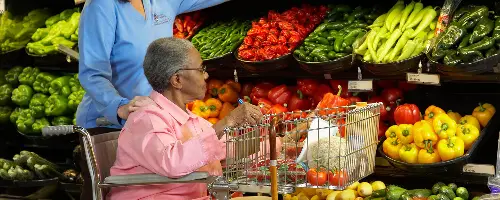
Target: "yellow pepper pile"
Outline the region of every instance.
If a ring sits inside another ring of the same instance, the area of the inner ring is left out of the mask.
[[[492,104],[480,104],[475,108],[472,115],[466,115],[462,117],[459,113],[451,111],[446,112],[442,109],[433,105],[429,106],[425,111],[424,119],[414,124],[406,124],[394,125],[388,128],[385,134],[387,138],[383,144],[383,150],[385,154],[393,159],[413,164],[417,163],[424,164],[433,163],[455,159],[463,155],[466,151],[470,149],[479,136],[481,128],[486,126],[496,111]]]
[[[296,188],[295,192],[291,194],[284,194],[283,197],[284,200],[358,200],[369,199],[373,192],[386,189],[386,185],[381,181],[375,181],[370,183],[366,182],[356,182],[349,186],[343,191],[339,191],[327,189],[301,188]]]

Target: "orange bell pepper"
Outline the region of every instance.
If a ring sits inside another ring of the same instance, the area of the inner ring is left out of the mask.
[[[450,109],[447,113],[447,115],[457,123],[458,123],[461,117],[462,117],[458,112],[454,112],[451,110]]]
[[[221,80],[215,79],[210,79],[207,84],[207,90],[213,97],[217,97],[218,96],[218,92],[221,87],[222,87],[223,83]]]
[[[494,106],[488,103],[482,104],[480,103],[478,107],[475,108],[472,114],[472,116],[473,116],[478,120],[482,127],[485,127],[493,116],[495,114],[496,110]]]
[[[193,104],[192,111],[194,114],[205,119],[207,119],[208,118],[210,114],[210,110],[209,109],[204,102],[200,100],[195,100]]]
[[[232,105],[232,104],[228,102],[224,102],[222,105],[222,107],[219,114],[219,120],[221,120],[226,116],[233,110],[236,108]]]
[[[339,84],[339,90],[337,94],[338,95],[335,95],[331,93],[327,93],[324,95],[322,100],[318,103],[317,108],[320,109],[319,115],[327,115],[332,114],[338,112],[342,112],[346,110],[345,108],[338,108],[344,106],[348,106],[350,103],[350,101],[341,97],[340,95],[342,90],[342,88]],[[328,108],[330,109],[326,110],[324,110]]]
[[[242,88],[241,84],[237,82],[236,82],[233,80],[228,80],[224,83],[228,85],[229,85],[238,93],[240,93]]]
[[[432,105],[425,110],[425,114],[424,119],[427,120],[432,123],[434,117],[442,113],[447,113],[444,110],[436,106]]]
[[[225,84],[219,89],[218,94],[218,96],[221,101],[226,102],[232,103],[236,103],[238,99],[238,94],[233,88],[233,87],[227,84]]]
[[[206,120],[213,124],[215,124],[220,120],[217,118],[208,118],[208,120]]]
[[[214,118],[218,117],[219,114],[222,107],[222,102],[219,100],[214,98],[210,98],[206,100],[205,103],[208,108],[210,112],[209,118]]]

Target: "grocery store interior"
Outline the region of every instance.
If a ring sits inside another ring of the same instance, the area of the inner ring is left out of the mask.
[[[261,152],[255,157],[228,159],[222,162],[223,174],[219,179],[205,178],[209,191],[227,192],[232,199],[261,195],[262,199],[309,200],[453,200],[500,199],[500,117],[495,113],[500,103],[500,1],[447,0],[443,1],[395,1],[296,0],[250,1],[233,0],[208,8],[178,15],[173,23],[173,36],[189,40],[200,53],[208,76],[206,97],[185,105],[191,112],[214,124],[223,119],[243,101],[258,106],[265,116],[259,124],[249,127],[226,127],[227,134],[245,140],[244,134],[258,132],[264,148],[279,146],[276,152]],[[0,199],[41,199],[68,200],[81,199],[84,182],[82,171],[89,176],[87,161],[95,158],[98,166],[100,157],[89,156],[85,148],[94,145],[76,125],[76,109],[86,93],[78,78],[79,60],[78,45],[86,42],[79,39],[78,23],[86,0],[0,0],[0,144]],[[87,129],[91,137],[119,130],[105,127]],[[69,127],[65,134],[48,134],[49,127]],[[96,185],[110,186],[104,180],[108,174],[99,170]],[[91,188],[93,183],[86,181],[85,186]],[[228,139],[227,146],[237,143]]]

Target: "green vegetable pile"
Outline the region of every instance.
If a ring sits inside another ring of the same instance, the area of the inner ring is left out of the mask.
[[[20,49],[26,46],[37,29],[44,26],[45,20],[50,17],[50,12],[46,9],[37,9],[30,12],[24,17],[18,16],[13,16],[9,11],[5,11],[0,17],[0,53],[5,53],[11,51]]]
[[[32,42],[27,44],[27,49],[30,54],[39,55],[45,55],[52,54],[56,53],[60,44],[61,44],[70,48],[73,48],[78,41],[78,26],[80,17],[80,13],[78,8],[64,10],[64,11],[59,14],[53,16],[47,19],[45,22],[46,27],[37,29],[35,33],[31,36]]]
[[[78,74],[70,76],[66,75],[59,76],[46,72],[41,72],[37,67],[22,67],[18,66],[12,68],[6,72],[0,70],[0,124],[6,124],[10,123],[15,124],[18,130],[24,134],[40,135],[42,127],[53,125],[64,125],[75,124],[75,112],[85,93],[78,80]]]
[[[322,24],[321,24],[305,39],[303,44],[299,48],[294,51],[295,56],[300,60],[310,62],[324,62],[337,59],[343,57],[352,53],[352,46],[355,41],[365,35],[368,25],[374,21],[381,13],[376,9],[357,7],[353,9],[346,5],[337,5],[333,6],[330,6],[330,11]]]
[[[250,21],[244,21],[234,19],[228,22],[217,22],[199,31],[191,40],[193,44],[199,51],[203,60],[205,60],[219,57],[231,52],[237,48],[241,43],[250,27],[251,23]]]
[[[434,31],[437,21],[438,12],[431,6],[424,7],[422,3],[413,1],[409,4],[405,6],[404,1],[399,0],[388,12],[378,17],[370,27],[372,29],[367,33],[366,38],[360,46],[355,49],[355,53],[363,55],[363,61],[374,63],[388,63],[400,61],[421,54],[426,47],[430,44],[430,39],[434,38]]]
[[[456,11],[453,17],[452,23],[448,27],[444,33],[440,35],[431,53],[431,59],[437,62],[441,62],[449,66],[454,66],[460,63],[467,63],[477,61],[491,56],[497,54],[500,47],[500,17],[496,16],[494,20],[490,15],[488,7],[484,6],[479,6],[471,5],[469,6],[463,7]]]
[[[469,193],[467,189],[463,187],[459,187],[453,183],[446,185],[442,182],[438,182],[430,189],[418,189],[408,190],[394,185],[390,185],[385,189],[377,190],[373,192],[371,196],[365,198],[364,200],[411,200],[417,198],[425,198],[429,200],[478,200],[479,197],[472,198]]]
[[[33,152],[26,151],[22,151],[13,157],[13,160],[9,160],[0,158],[0,179],[7,180],[27,181],[32,180],[45,179],[57,177],[60,178],[64,178],[64,175],[60,171],[60,167],[44,158]]]

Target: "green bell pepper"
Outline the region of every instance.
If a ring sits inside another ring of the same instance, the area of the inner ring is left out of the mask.
[[[10,69],[5,75],[5,79],[7,82],[13,86],[17,86],[19,84],[18,79],[19,76],[23,70],[23,67],[19,66],[17,66],[15,67]]]
[[[32,126],[35,122],[35,118],[34,116],[35,114],[33,110],[29,109],[25,109],[20,112],[16,122],[17,129],[21,132],[26,134],[31,133],[33,132],[32,127]]]
[[[37,75],[35,82],[33,84],[33,89],[37,92],[48,94],[49,92],[50,83],[58,77],[46,72],[41,72],[41,73]]]
[[[18,118],[20,113],[23,109],[19,107],[18,107],[14,109],[10,115],[10,121],[12,124],[16,124],[17,118]]]
[[[488,17],[483,17],[474,28],[474,29],[469,40],[470,45],[479,41],[491,32],[494,28],[494,21],[489,19]]]
[[[85,91],[83,90],[79,90],[81,91],[72,92],[68,98],[68,107],[73,110],[76,111],[78,107],[78,106],[83,98],[84,94],[85,96]]]
[[[43,118],[37,119],[35,121],[32,126],[33,133],[40,133],[42,132],[42,128],[47,127],[45,126],[49,126],[51,125],[49,121],[44,117]]]
[[[69,81],[71,77],[69,76],[62,76],[64,77],[60,77],[54,80],[50,83],[49,92],[52,95],[61,95],[65,97],[67,97],[70,95],[71,91],[69,83]]]
[[[1,86],[0,87],[0,106],[4,106],[10,104],[11,100],[11,97],[13,89],[11,85],[9,84],[5,84]]]
[[[5,124],[9,123],[10,119],[10,115],[11,115],[13,109],[11,107],[5,106],[0,106],[0,124]]]
[[[68,117],[64,116],[57,116],[59,117],[55,117],[52,121],[51,124],[54,126],[67,125],[71,125],[72,123],[72,119]]]
[[[32,98],[33,94],[33,90],[30,86],[26,85],[20,85],[19,87],[13,90],[11,98],[12,102],[20,106],[28,106],[31,98]]]
[[[61,116],[67,113],[68,111],[68,100],[65,96],[59,95],[51,95],[45,103],[45,114],[48,116]]]
[[[71,87],[71,92],[75,92],[78,91],[83,90],[83,88],[80,83],[79,81],[78,74],[75,74],[74,76],[70,78],[69,83],[70,89]]]
[[[489,12],[488,7],[484,6],[478,6],[471,9],[470,12],[464,15],[459,19],[458,23],[460,26],[465,28],[468,29],[474,28],[479,21],[484,17],[488,18]]]
[[[34,95],[30,101],[29,108],[35,112],[35,118],[40,118],[45,116],[45,105],[44,105],[48,98],[48,96],[44,94],[40,93],[38,93]]]
[[[38,68],[34,67],[28,67],[24,68],[21,74],[19,74],[18,80],[19,78],[19,83],[23,85],[33,86],[33,84],[35,81],[37,76],[40,72],[40,70]]]

